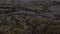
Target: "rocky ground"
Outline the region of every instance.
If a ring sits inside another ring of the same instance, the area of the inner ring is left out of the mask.
[[[18,1],[20,2],[16,1],[12,0],[12,1],[8,3],[8,1],[6,2],[4,1],[3,3],[1,0],[0,7],[0,34],[60,34],[60,9],[59,11],[60,7],[60,3],[59,0],[57,2],[56,0],[54,1],[42,0],[44,1],[40,0],[25,0],[27,1],[22,0]]]

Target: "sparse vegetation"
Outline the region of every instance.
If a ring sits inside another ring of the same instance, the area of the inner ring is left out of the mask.
[[[32,12],[33,11],[34,13],[33,9],[34,10],[37,10],[35,11],[40,10],[45,10],[45,8],[43,4],[42,6],[43,2],[41,5],[34,3],[30,5],[22,4],[23,5],[18,5],[9,4],[7,3],[8,4],[4,3],[1,4],[0,2],[0,9],[1,7],[0,12],[0,34],[59,34],[60,32],[60,20],[53,19],[45,18],[39,18],[33,15],[28,14],[30,15],[24,13],[22,14],[18,13],[14,13],[15,11],[18,12],[16,9],[22,10],[23,11],[27,11],[27,12],[29,11]],[[2,9],[2,10],[1,11],[1,9]],[[31,11],[30,10],[32,10],[32,11]],[[57,15],[57,17],[58,17],[58,16]]]

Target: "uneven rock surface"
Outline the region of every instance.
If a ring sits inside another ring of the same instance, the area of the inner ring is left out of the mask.
[[[60,0],[0,0],[0,34],[60,34]]]

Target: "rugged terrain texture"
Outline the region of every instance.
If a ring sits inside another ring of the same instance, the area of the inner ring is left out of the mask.
[[[60,1],[58,0],[11,0],[7,1],[9,0],[5,1],[4,0],[0,1],[0,34],[60,34]]]

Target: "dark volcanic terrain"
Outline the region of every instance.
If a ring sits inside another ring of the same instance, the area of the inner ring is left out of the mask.
[[[60,0],[0,0],[0,34],[60,34]]]

